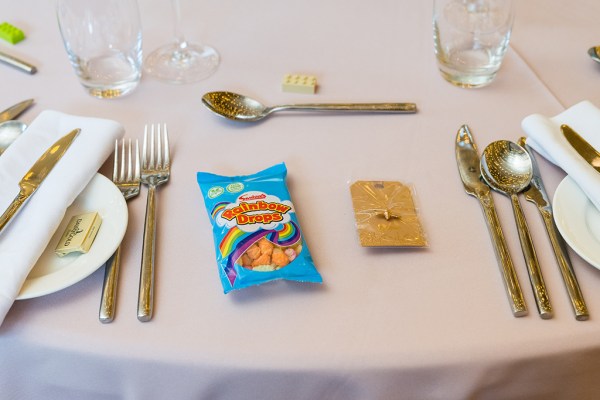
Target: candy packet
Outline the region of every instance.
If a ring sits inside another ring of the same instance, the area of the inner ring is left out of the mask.
[[[197,180],[203,195],[206,209],[212,224],[216,257],[224,293],[278,279],[321,283],[322,279],[314,264],[300,229],[285,181],[287,170],[285,164],[281,163],[255,174],[244,176],[222,176],[204,172],[197,172]]]

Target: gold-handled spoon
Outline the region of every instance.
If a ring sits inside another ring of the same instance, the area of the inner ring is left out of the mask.
[[[210,110],[219,115],[232,120],[241,121],[247,121],[251,122],[260,120],[274,112],[285,110],[323,111],[377,112],[392,113],[415,113],[417,110],[416,104],[412,103],[328,103],[291,104],[268,107],[256,100],[246,96],[232,92],[224,91],[206,93],[202,98],[203,104]]]
[[[527,151],[515,143],[503,139],[492,143],[485,148],[480,161],[481,171],[483,178],[493,189],[510,197],[523,253],[526,262],[530,280],[539,314],[544,319],[552,318],[552,309],[531,237],[527,223],[518,198],[518,193],[527,188],[531,181],[533,174],[532,161]]]

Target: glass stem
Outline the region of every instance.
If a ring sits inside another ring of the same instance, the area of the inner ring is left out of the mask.
[[[187,43],[181,29],[181,9],[179,0],[172,0],[172,4],[174,21],[174,37],[175,41],[179,48],[183,50],[187,47]]]

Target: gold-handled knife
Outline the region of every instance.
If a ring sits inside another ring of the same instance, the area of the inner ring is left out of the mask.
[[[14,119],[17,117],[28,108],[33,104],[34,100],[33,99],[29,99],[20,102],[8,108],[0,113],[0,122],[3,122]]]
[[[473,137],[467,125],[463,125],[457,133],[455,147],[457,166],[465,191],[470,195],[476,197],[479,201],[483,211],[501,273],[505,289],[513,315],[517,318],[528,314],[527,308],[520,285],[496,211],[491,193],[490,187],[481,180],[480,160]]]
[[[38,159],[27,173],[23,177],[19,183],[20,190],[18,194],[6,210],[0,217],[0,233],[4,228],[18,212],[26,201],[32,196],[39,187],[43,181],[65,153],[79,133],[81,129],[76,129],[61,138],[48,148],[42,156]]]
[[[584,160],[590,164],[596,171],[600,172],[600,153],[575,131],[571,127],[567,125],[563,124],[560,128],[563,134],[567,140],[571,145]]]
[[[522,136],[517,143],[529,153],[532,163],[533,176],[530,185],[523,193],[526,199],[536,205],[544,222],[559,268],[577,320],[587,320],[590,316],[569,257],[566,244],[554,222],[552,206],[542,181],[540,171],[534,156],[533,152],[526,143],[526,139]]]

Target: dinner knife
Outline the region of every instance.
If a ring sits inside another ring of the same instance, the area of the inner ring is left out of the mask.
[[[475,142],[468,126],[464,124],[458,131],[456,138],[455,150],[457,163],[460,176],[467,194],[476,197],[479,201],[483,211],[501,273],[505,289],[513,315],[517,318],[528,314],[527,308],[520,285],[496,211],[490,187],[481,180],[480,160]]]
[[[27,173],[23,177],[19,183],[20,191],[6,210],[0,217],[0,233],[17,213],[29,198],[33,195],[50,172],[62,157],[79,133],[81,129],[76,129],[61,138],[48,148],[42,156],[38,159]]]
[[[563,238],[555,225],[551,203],[544,186],[539,169],[532,150],[526,143],[526,139],[522,136],[517,143],[529,153],[532,164],[533,177],[529,186],[523,193],[527,201],[534,203],[537,207],[543,220],[566,288],[577,320],[587,320],[589,317],[589,313],[567,251],[567,246]]]
[[[18,103],[8,108],[0,113],[0,122],[3,122],[14,119],[27,109],[33,104],[34,100],[33,99],[29,99]]]
[[[585,161],[589,163],[597,172],[600,172],[600,153],[575,131],[570,126],[563,124],[560,128],[563,134],[572,147],[576,150],[579,155],[583,157]]]

